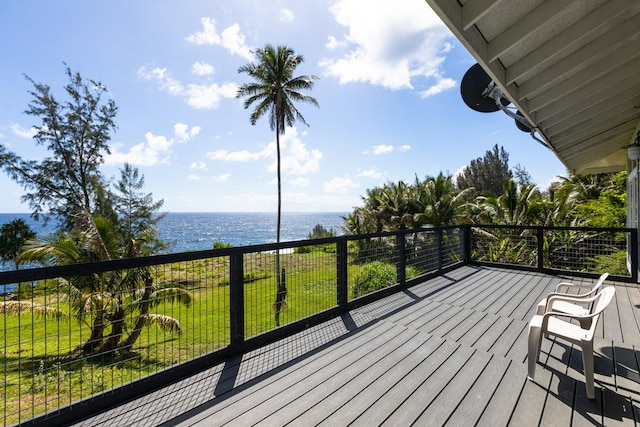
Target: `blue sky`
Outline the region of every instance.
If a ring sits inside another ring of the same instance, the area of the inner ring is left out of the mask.
[[[247,82],[247,76],[238,74],[237,68],[252,60],[251,50],[268,44],[286,44],[306,60],[297,68],[297,75],[313,74],[319,77],[310,93],[321,106],[299,105],[310,127],[297,123],[281,140],[283,155],[283,210],[292,212],[313,211],[351,211],[368,189],[392,181],[408,181],[444,172],[454,174],[498,143],[510,154],[510,166],[523,165],[543,190],[558,175],[567,176],[566,169],[551,152],[521,132],[504,113],[481,114],[465,107],[458,90],[464,72],[476,62],[422,0],[273,0],[268,2],[257,0],[115,0],[100,2],[73,0],[8,0],[0,2],[0,39],[4,41],[5,54],[0,64],[0,143],[27,159],[38,159],[47,154],[31,140],[31,127],[39,122],[23,113],[31,99],[31,85],[23,75],[51,86],[55,95],[64,98],[64,62],[84,77],[102,82],[120,109],[116,118],[118,127],[111,140],[112,154],[106,158],[103,173],[116,179],[125,160],[136,166],[145,177],[145,190],[164,202],[164,210],[171,212],[276,211],[275,138],[265,117],[252,127],[241,101],[235,98],[238,85]],[[29,212],[28,206],[20,203],[21,188],[2,173],[0,177],[0,212]]]

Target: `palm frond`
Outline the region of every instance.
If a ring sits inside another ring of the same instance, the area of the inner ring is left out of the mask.
[[[156,306],[164,302],[173,303],[179,303],[183,305],[188,306],[194,301],[194,297],[192,293],[185,289],[178,287],[163,287],[155,290],[152,295],[151,300],[151,305]]]
[[[182,332],[179,320],[176,319],[169,316],[159,314],[155,314],[147,314],[143,316],[144,322],[146,326],[156,326],[160,328],[165,331],[173,332],[179,334],[183,333]]]
[[[0,301],[0,314],[18,314],[29,313],[44,318],[52,318],[59,319],[70,316],[69,314],[61,310],[54,307],[38,304],[27,301]]]

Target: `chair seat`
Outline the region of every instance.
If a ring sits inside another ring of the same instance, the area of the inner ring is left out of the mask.
[[[589,314],[589,309],[580,305],[564,301],[555,301],[549,311],[554,311],[558,312],[565,313],[572,316],[583,316]],[[547,298],[543,298],[538,304],[536,314],[539,315],[544,315],[546,308]]]
[[[550,317],[548,323],[546,331],[551,334],[556,336],[560,336],[571,342],[578,343],[584,340],[589,340],[589,331],[584,329],[578,324],[566,322],[556,317]]]

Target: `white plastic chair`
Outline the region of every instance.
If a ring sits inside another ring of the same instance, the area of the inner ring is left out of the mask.
[[[540,301],[537,307],[536,314],[541,315],[548,311],[561,312],[576,316],[585,315],[589,314],[590,307],[583,303],[579,304],[556,300],[551,307],[548,303],[549,296],[568,295],[575,298],[587,298],[596,294],[600,289],[610,273],[603,273],[600,277],[598,281],[593,284],[575,284],[568,282],[562,282],[557,285],[554,291],[545,298]]]
[[[591,400],[595,397],[594,382],[593,341],[596,326],[600,315],[609,304],[615,295],[615,287],[608,286],[592,297],[584,298],[577,298],[565,295],[556,295],[549,297],[548,306],[555,307],[556,302],[565,302],[573,304],[581,302],[591,304],[591,309],[589,313],[584,315],[570,315],[562,312],[548,311],[541,315],[534,315],[530,322],[528,334],[528,378],[533,381],[537,362],[539,358],[542,336],[554,336],[581,346],[587,396]],[[561,318],[566,318],[578,320],[580,324],[572,323]]]

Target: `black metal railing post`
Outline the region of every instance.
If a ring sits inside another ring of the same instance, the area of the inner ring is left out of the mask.
[[[537,227],[537,267],[540,272],[544,269],[544,232],[543,227]]]
[[[244,333],[245,313],[244,315],[244,280],[243,253],[240,251],[235,251],[230,256],[230,316],[231,340],[230,344],[232,348],[236,348],[242,346],[245,338]]]
[[[348,301],[348,263],[347,238],[338,238],[336,243],[337,281],[336,285],[337,299],[337,304],[341,311],[345,311],[347,309]]]
[[[406,280],[406,242],[405,233],[398,233],[396,236],[396,275],[398,284],[404,285]]]
[[[467,265],[471,262],[471,234],[472,232],[470,224],[466,224],[463,228],[463,248],[464,264]]]
[[[443,263],[442,242],[442,229],[438,227],[435,231],[436,246],[437,260],[437,269],[439,272],[442,268]]]
[[[631,276],[631,280],[636,283],[638,282],[638,230],[639,229],[635,228],[630,230],[631,236],[630,241],[629,250],[631,261],[631,270],[630,272]]]

